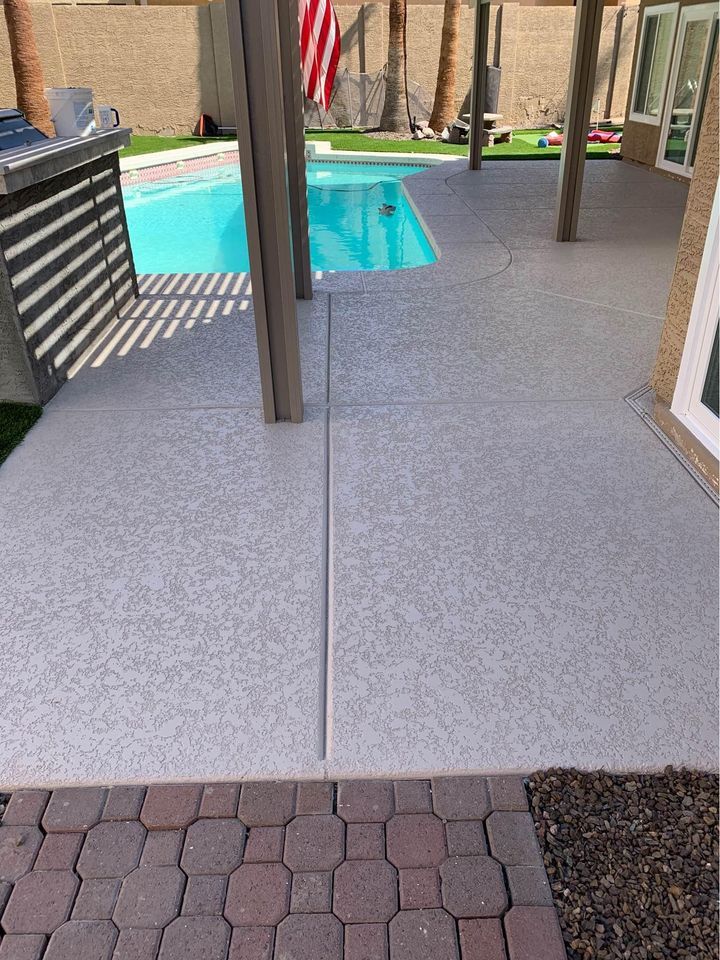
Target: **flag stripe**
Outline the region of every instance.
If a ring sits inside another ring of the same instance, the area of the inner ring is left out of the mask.
[[[302,69],[305,96],[320,104],[327,110],[329,103],[340,54],[340,29],[331,0],[299,0],[299,11]]]

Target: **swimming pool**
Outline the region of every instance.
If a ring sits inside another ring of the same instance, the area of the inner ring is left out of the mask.
[[[403,190],[402,179],[424,168],[414,165],[369,164],[310,161],[307,166],[311,261],[315,271],[384,270],[413,267],[434,262],[437,257]],[[246,272],[249,266],[239,165],[232,164],[126,186],[123,190],[130,236],[137,272],[144,273]]]

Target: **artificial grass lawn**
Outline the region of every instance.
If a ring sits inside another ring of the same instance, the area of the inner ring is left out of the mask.
[[[42,410],[40,406],[18,404],[5,402],[0,402],[0,464],[4,461],[15,446],[19,444],[26,434],[41,416]]]
[[[306,132],[306,139],[330,142],[334,149],[354,151],[440,154],[466,156],[468,152],[468,145],[457,145],[436,141],[390,140],[373,138],[359,132],[335,131],[331,132]],[[538,138],[548,133],[549,128],[531,130],[514,131],[512,143],[499,143],[483,150],[483,159],[542,159],[559,158],[562,147],[537,147]],[[611,144],[587,144],[587,157],[607,157],[610,152],[619,148],[618,142]]]
[[[385,152],[437,154],[467,156],[468,145],[457,145],[436,141],[390,140],[374,138],[358,131],[307,131],[306,140],[330,142],[334,149],[340,150],[381,153]],[[537,142],[540,137],[548,133],[548,128],[515,132],[512,143],[497,144],[483,151],[484,159],[547,159],[560,157],[561,147],[538,148]],[[205,138],[190,136],[171,137],[132,135],[131,146],[120,151],[120,157],[128,157],[218,141],[231,141],[233,137]],[[587,154],[588,158],[603,158],[619,148],[619,144],[587,144]]]

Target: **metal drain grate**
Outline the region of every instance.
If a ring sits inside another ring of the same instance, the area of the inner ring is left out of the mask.
[[[691,475],[698,484],[713,501],[716,506],[720,506],[720,499],[717,493],[682,451],[658,425],[652,415],[652,406],[654,398],[654,391],[648,383],[628,394],[624,399],[656,435],[664,445]]]

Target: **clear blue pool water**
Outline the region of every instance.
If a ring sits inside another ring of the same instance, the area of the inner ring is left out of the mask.
[[[382,270],[412,267],[434,262],[437,257],[402,189],[402,179],[419,171],[422,167],[385,165],[309,162],[307,168],[311,255],[312,268],[317,271]],[[233,165],[191,173],[155,182],[126,186],[123,190],[136,270],[143,273],[247,272],[249,266],[239,168]],[[397,208],[392,216],[382,216],[378,209],[385,203]]]

